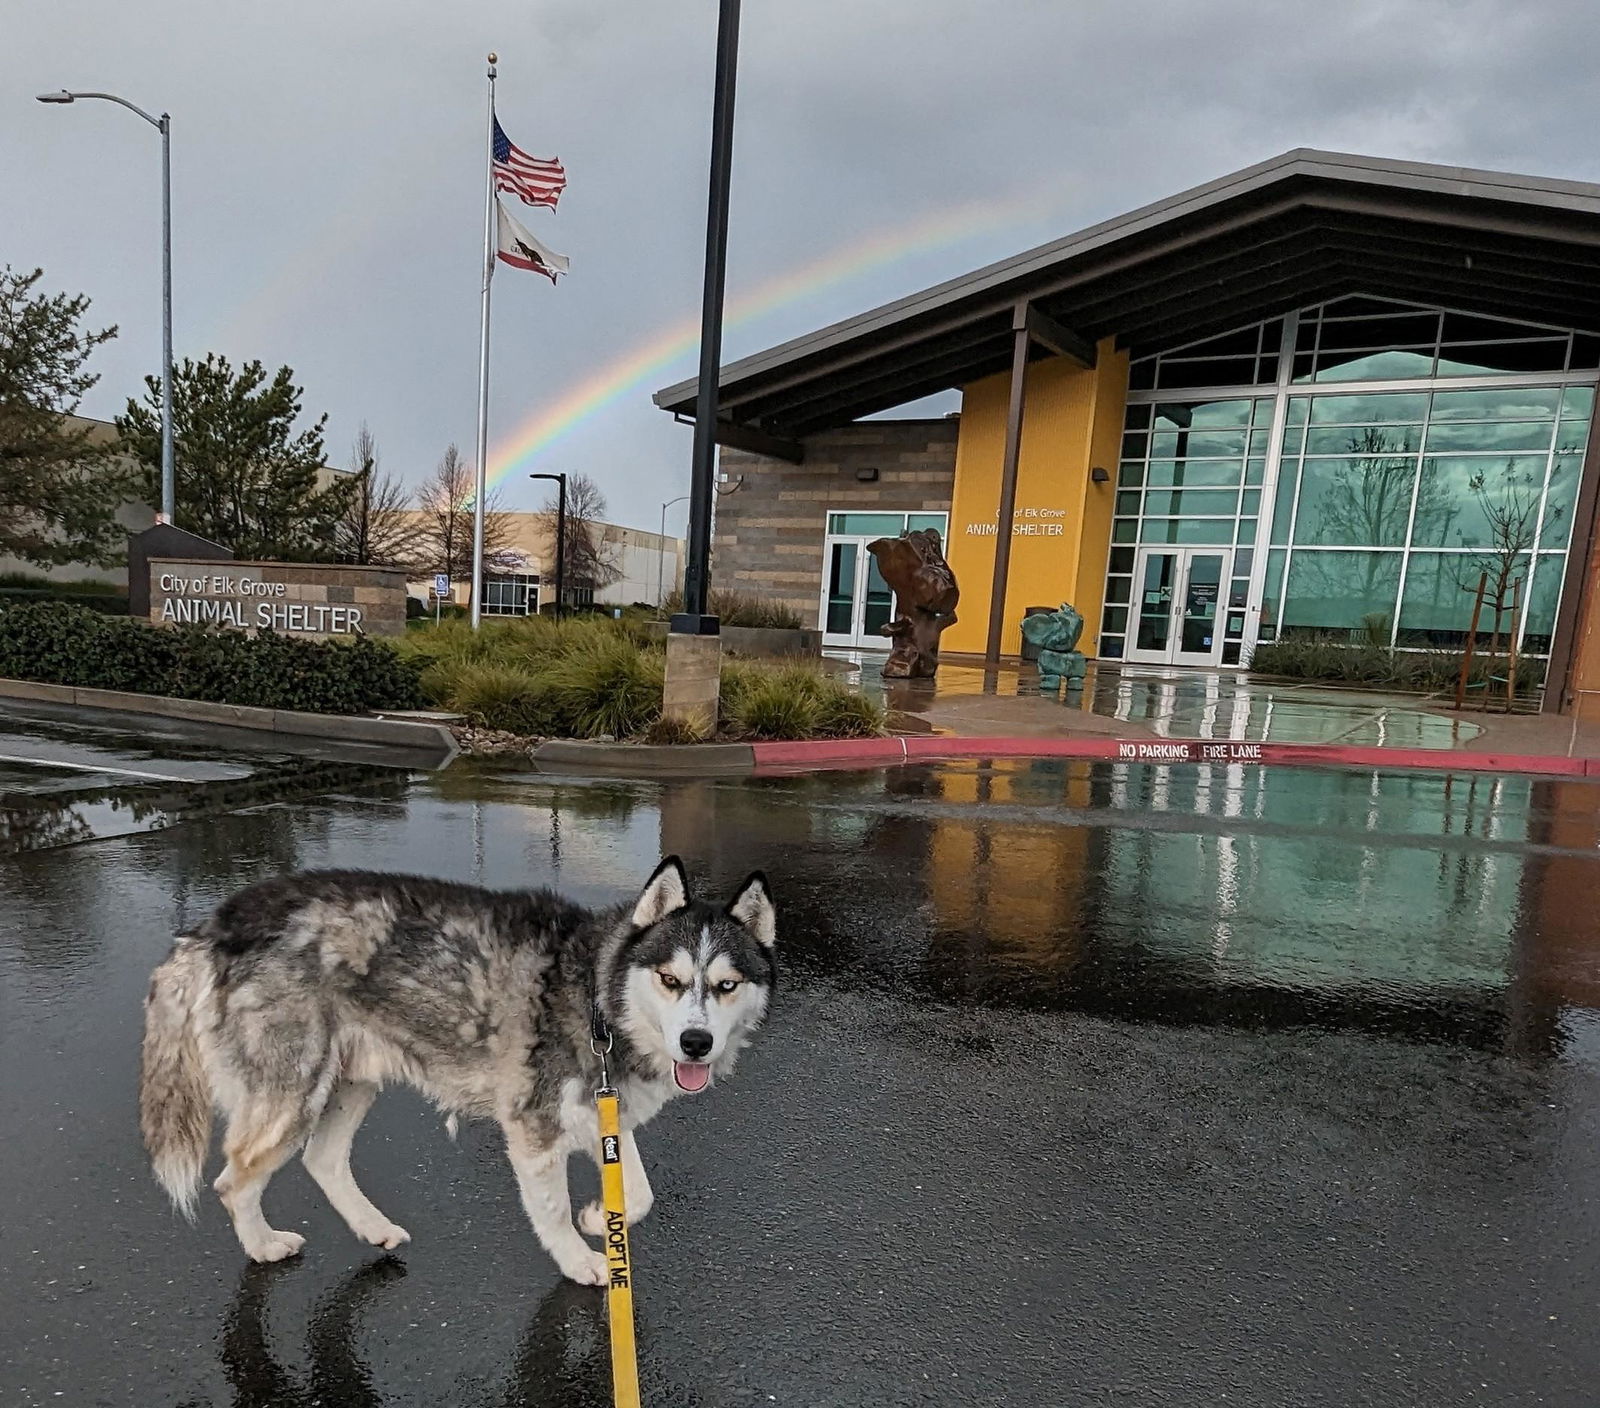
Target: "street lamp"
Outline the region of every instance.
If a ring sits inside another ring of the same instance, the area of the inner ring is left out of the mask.
[[[689,495],[683,495],[668,501],[662,505],[660,532],[658,536],[658,587],[657,606],[659,610],[664,599],[664,571],[666,511],[670,507],[689,498]]]
[[[109,101],[125,107],[158,129],[162,140],[163,268],[163,312],[161,505],[157,521],[171,524],[175,518],[175,490],[173,433],[171,232],[170,114],[164,113],[158,118],[129,101],[110,93],[64,90],[37,95],[37,101],[49,104],[69,104],[81,99],[95,99]]]
[[[691,470],[690,514],[686,544],[685,602],[683,611],[672,618],[671,631],[691,635],[718,635],[720,626],[708,607],[710,549],[722,329],[740,9],[740,0],[720,0],[713,101],[713,122],[700,351]]]
[[[556,554],[556,616],[558,620],[564,615],[564,600],[565,535],[567,474],[563,473],[530,473],[529,478],[554,481],[558,483],[558,512]]]

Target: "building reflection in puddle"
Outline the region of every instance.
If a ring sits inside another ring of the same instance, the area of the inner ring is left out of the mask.
[[[1046,760],[956,764],[776,781],[737,804],[732,789],[685,783],[662,793],[663,848],[717,854],[728,871],[763,862],[760,852],[825,851],[785,889],[788,959],[809,972],[851,976],[948,1000],[1091,1012],[1129,1020],[1271,1028],[1342,1028],[1535,1056],[1562,1050],[1565,1011],[1600,1007],[1600,962],[1586,897],[1594,892],[1597,824],[1591,784],[1521,778]]]

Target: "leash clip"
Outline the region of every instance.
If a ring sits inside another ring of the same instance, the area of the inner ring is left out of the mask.
[[[591,1010],[591,1031],[590,1044],[591,1052],[599,1058],[601,1069],[601,1083],[596,1095],[611,1091],[607,1058],[614,1045],[614,1037],[600,1010],[597,1002]]]

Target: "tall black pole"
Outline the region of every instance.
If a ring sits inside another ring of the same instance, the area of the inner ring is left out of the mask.
[[[672,630],[692,634],[718,634],[717,618],[707,615],[718,399],[732,151],[740,0],[720,0],[716,63],[699,377],[695,416],[686,561],[684,611],[672,618]]]
[[[567,476],[565,472],[554,473],[534,472],[529,474],[529,478],[555,481],[558,485],[558,507],[556,553],[556,578],[555,616],[559,619],[564,613],[565,532]]]
[[[562,471],[558,476],[558,531],[556,555],[556,615],[559,620],[565,615],[564,593],[565,579],[565,534],[567,475]]]

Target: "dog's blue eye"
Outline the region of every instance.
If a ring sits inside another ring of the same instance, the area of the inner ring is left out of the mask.
[[[725,995],[733,993],[740,984],[737,980],[722,980],[715,986],[718,993]]]

